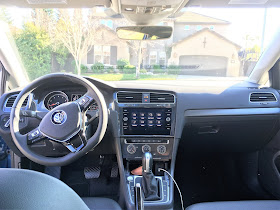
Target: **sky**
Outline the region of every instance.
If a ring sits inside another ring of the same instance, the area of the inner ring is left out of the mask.
[[[230,28],[230,37],[228,37],[230,40],[244,47],[244,35],[260,36],[259,45],[261,45],[261,40],[263,28],[264,27],[265,9],[255,8],[243,8],[226,9],[218,8],[220,9],[196,8],[184,8],[183,10],[187,11],[191,11],[209,16],[228,21],[231,23]],[[266,47],[269,43],[276,31],[280,29],[280,8],[269,8],[266,12],[266,19],[264,39],[263,46]],[[25,18],[30,18],[31,9],[9,8],[9,11],[14,21],[14,25],[20,28]]]

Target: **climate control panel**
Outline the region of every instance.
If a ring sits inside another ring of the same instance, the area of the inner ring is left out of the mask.
[[[174,138],[168,138],[162,137],[164,138],[121,138],[122,151],[123,157],[129,160],[134,160],[141,159],[144,152],[149,152],[152,154],[154,159],[163,160],[170,159],[171,157]]]

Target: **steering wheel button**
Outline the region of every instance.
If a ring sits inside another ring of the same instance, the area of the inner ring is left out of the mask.
[[[80,104],[78,105],[83,105],[87,103],[89,100],[87,97],[84,97],[80,99],[78,103]]]

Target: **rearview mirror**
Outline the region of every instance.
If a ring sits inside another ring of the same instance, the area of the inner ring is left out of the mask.
[[[152,40],[167,39],[171,37],[172,33],[172,27],[166,26],[131,26],[127,27],[118,27],[117,30],[117,34],[120,39],[129,40]]]

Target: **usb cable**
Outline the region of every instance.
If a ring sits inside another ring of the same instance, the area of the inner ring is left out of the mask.
[[[177,188],[180,196],[181,202],[182,210],[184,210],[184,207],[182,194],[179,187],[177,183],[173,177],[167,170],[160,168],[158,168],[159,173],[161,171],[163,171],[168,174],[173,181]]]

